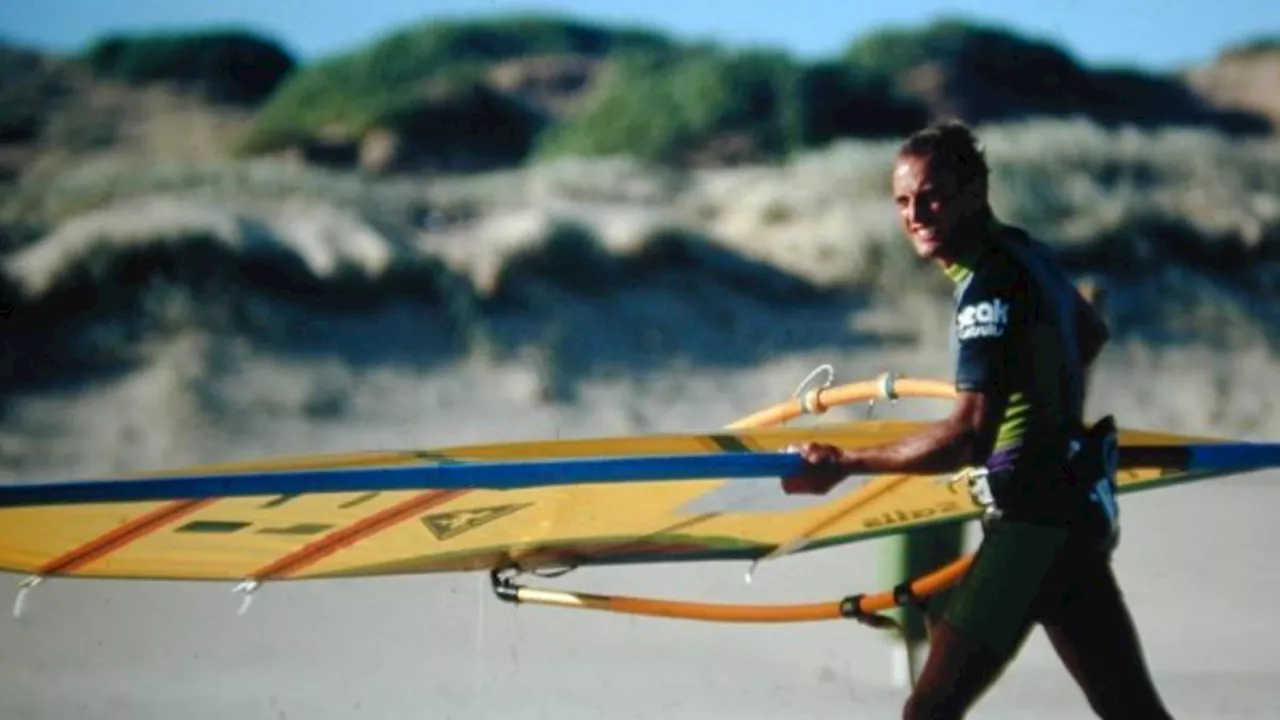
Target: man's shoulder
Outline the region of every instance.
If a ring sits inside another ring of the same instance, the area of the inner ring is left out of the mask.
[[[1005,265],[1011,264],[1026,271],[1032,266],[1041,265],[1054,271],[1062,271],[1059,257],[1051,246],[1025,229],[1014,225],[1000,223],[993,236],[992,249],[992,258]]]
[[[1052,278],[1065,277],[1063,268],[1054,250],[1046,243],[1020,227],[1000,222],[992,233],[991,240],[971,268],[972,284],[988,286],[1014,285],[1026,289],[1037,286],[1042,282],[1053,284]]]
[[[971,276],[970,287],[997,287],[1005,285],[1012,286],[1018,283],[1026,277],[1026,271],[1022,260],[1017,253],[1004,242],[994,242],[984,249],[971,268]]]
[[[1025,258],[1018,248],[1010,246],[1008,242],[997,241],[985,248],[973,265],[969,281],[958,296],[954,312],[958,339],[962,342],[970,340],[1003,337],[1010,328],[1022,326],[1022,320],[1033,314],[1037,295],[1033,286],[1034,280],[1026,265]]]
[[[1024,281],[1025,275],[1019,268],[1016,259],[1004,249],[993,247],[985,250],[973,268],[969,281],[957,298],[955,317],[957,336],[962,343],[970,340],[1002,337],[1014,318],[1019,316],[1026,298]]]

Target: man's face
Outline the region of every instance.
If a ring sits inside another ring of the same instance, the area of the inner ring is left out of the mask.
[[[946,261],[953,259],[957,243],[962,241],[957,235],[956,229],[981,206],[981,188],[961,188],[953,173],[946,167],[927,158],[907,156],[898,158],[893,172],[893,193],[903,228],[915,251],[921,258]]]

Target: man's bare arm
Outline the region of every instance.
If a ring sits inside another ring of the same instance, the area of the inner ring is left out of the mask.
[[[854,448],[843,451],[845,465],[850,473],[939,473],[951,471],[984,458],[989,454],[993,446],[1004,411],[1004,401],[983,393],[965,392],[959,394],[956,405],[948,418],[930,425],[920,433],[891,443],[865,448]]]
[[[950,416],[927,427],[919,433],[897,441],[871,447],[843,449],[824,444],[807,444],[800,449],[810,468],[798,475],[784,479],[783,485],[788,493],[825,493],[850,474],[905,473],[936,474],[952,471],[981,460],[992,451],[1005,407],[1005,399],[977,392],[961,392]]]

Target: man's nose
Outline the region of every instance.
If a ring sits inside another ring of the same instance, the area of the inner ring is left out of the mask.
[[[908,200],[905,207],[905,215],[908,222],[913,225],[919,224],[922,220],[921,215],[921,207],[913,200]]]
[[[907,206],[907,216],[909,221],[913,224],[928,224],[932,219],[932,214],[927,203],[919,203],[914,200],[910,200]]]

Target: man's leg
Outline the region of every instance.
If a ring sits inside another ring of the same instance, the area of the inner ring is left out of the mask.
[[[957,524],[923,528],[884,540],[885,555],[882,563],[886,583],[893,584],[904,578],[915,578],[934,570],[958,558],[963,550],[964,525]],[[945,591],[930,598],[927,607],[906,606],[886,614],[897,619],[901,626],[901,636],[893,636],[892,676],[895,686],[907,688],[918,679],[920,671],[916,660],[923,660],[929,639],[929,627],[937,618],[940,613],[933,612],[933,608],[943,608],[952,593]]]
[[[1095,713],[1106,720],[1121,718],[1129,720],[1170,720],[1171,716],[1164,706],[1146,665],[1138,634],[1109,564],[1100,558],[1084,566],[1064,596],[1061,604],[1043,620],[1048,637],[1065,665],[1082,689]]]
[[[903,720],[961,720],[975,703],[1000,676],[1017,650],[1017,646],[1002,652],[996,652],[966,636],[944,619],[931,625],[931,639],[928,657],[914,690],[904,706]]]
[[[931,626],[931,649],[915,689],[904,707],[904,719],[960,719],[997,679],[1023,644],[1036,618],[1043,586],[1054,566],[1066,536],[1063,531],[998,521],[989,525],[975,558],[939,621]]]

